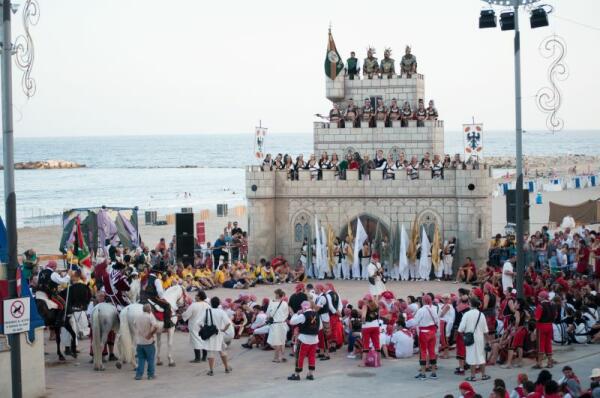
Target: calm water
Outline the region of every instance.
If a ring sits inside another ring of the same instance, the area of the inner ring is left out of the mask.
[[[214,209],[216,203],[241,204],[244,200],[244,166],[257,163],[253,156],[253,134],[184,135],[65,138],[15,138],[15,158],[17,162],[35,160],[61,159],[86,164],[86,169],[16,171],[16,181],[19,225],[36,225],[59,222],[56,216],[67,208],[100,206],[101,205],[130,207],[139,206],[141,210],[154,209],[164,214],[183,207],[206,208]],[[524,153],[530,155],[584,154],[600,156],[600,131],[575,131],[552,134],[529,132],[524,135]],[[266,141],[266,151],[272,153],[311,154],[313,133],[293,134],[279,134],[271,132]],[[507,156],[514,153],[514,132],[487,132],[484,138],[484,156]],[[446,153],[462,152],[461,132],[447,132],[445,141]],[[0,214],[4,215],[3,203],[0,203]],[[192,194],[187,199],[184,192]]]

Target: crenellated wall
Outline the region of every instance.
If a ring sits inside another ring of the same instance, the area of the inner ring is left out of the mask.
[[[444,125],[442,120],[424,120],[425,127],[417,127],[415,120],[410,120],[408,127],[400,127],[398,122],[391,127],[378,126],[373,128],[365,127],[352,127],[338,128],[336,123],[314,122],[314,143],[315,153],[318,158],[324,150],[330,155],[336,152],[341,159],[349,150],[358,152],[362,155],[367,154],[373,158],[378,149],[382,149],[385,155],[392,153],[397,154],[404,151],[409,160],[411,155],[416,155],[420,161],[426,151],[432,154],[444,155]]]
[[[311,180],[308,171],[301,171],[299,180],[289,181],[283,171],[261,171],[259,167],[249,167],[246,171],[247,196],[250,221],[250,259],[256,262],[259,258],[281,254],[294,261],[298,261],[301,242],[294,240],[294,227],[299,216],[312,225],[315,215],[322,223],[331,225],[339,235],[349,221],[360,215],[367,214],[378,218],[388,228],[395,228],[396,223],[403,224],[408,231],[415,217],[432,217],[439,226],[444,240],[456,235],[459,242],[459,258],[469,255],[481,263],[487,256],[487,239],[491,234],[491,181],[488,169],[472,170],[445,170],[444,180],[432,180],[430,172],[421,172],[418,180],[410,180],[402,174],[396,180],[382,180],[381,173],[372,171],[371,180],[359,180],[357,172],[348,172],[348,180],[334,180],[333,171],[324,170],[322,180]],[[268,216],[273,222],[265,222],[265,209],[272,206],[274,214]]]
[[[423,99],[427,103],[428,99],[425,96],[425,85],[424,76],[419,73],[410,78],[395,76],[391,79],[386,78],[380,79],[365,79],[361,80],[357,79],[351,80],[346,76],[340,75],[334,80],[326,78],[326,97],[332,101],[344,104],[350,97],[354,100],[356,104],[360,106],[365,97],[370,97],[379,96],[383,98],[386,106],[389,106],[391,99],[396,98],[400,107],[401,107],[404,101],[408,101],[413,109],[416,109],[418,99]]]

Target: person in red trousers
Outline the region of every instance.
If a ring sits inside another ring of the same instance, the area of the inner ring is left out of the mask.
[[[298,342],[299,346],[296,352],[295,370],[293,374],[287,378],[289,380],[296,381],[300,380],[300,374],[303,369],[304,359],[308,359],[308,374],[306,378],[309,380],[314,380],[314,372],[316,364],[316,353],[319,339],[318,336],[321,324],[319,314],[311,308],[311,304],[305,300],[301,305],[301,309],[298,313],[293,315],[290,321],[291,326],[299,326]]]
[[[550,368],[553,366],[552,353],[552,348],[553,322],[556,316],[555,308],[549,299],[549,293],[543,290],[538,293],[538,302],[534,314],[536,321],[536,326],[538,346],[537,364],[533,367],[536,369],[542,369],[542,362],[544,355],[547,357],[547,367]]]
[[[418,379],[427,379],[426,373],[427,363],[431,366],[431,373],[430,378],[437,379],[437,358],[435,350],[436,342],[436,333],[439,327],[439,318],[436,310],[432,305],[432,301],[431,296],[426,294],[422,299],[423,306],[416,312],[414,319],[409,323],[417,327],[418,333],[420,357],[419,363],[420,365],[420,372],[414,377]]]

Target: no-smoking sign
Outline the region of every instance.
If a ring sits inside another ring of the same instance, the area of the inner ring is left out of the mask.
[[[3,309],[4,317],[3,323],[4,329],[4,334],[11,334],[25,332],[29,330],[30,324],[30,300],[29,296],[24,298],[12,299],[4,301]]]

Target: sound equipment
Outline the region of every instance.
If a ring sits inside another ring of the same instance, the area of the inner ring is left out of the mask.
[[[193,238],[194,232],[194,218],[193,213],[176,213],[176,235],[178,236],[191,235]]]
[[[506,213],[507,223],[511,223],[516,224],[516,189],[511,189],[506,191]],[[529,221],[529,208],[530,204],[529,197],[529,193],[528,189],[523,189],[523,199],[524,203],[523,208],[523,217],[524,221]]]
[[[152,225],[156,223],[157,219],[157,211],[145,211],[145,224],[148,225]]]
[[[176,255],[177,259],[182,261],[186,264],[192,264],[194,256],[194,238],[193,234],[191,235],[178,235],[176,238]]]
[[[193,208],[189,207],[183,207],[185,208],[181,208],[181,213],[193,213]]]

